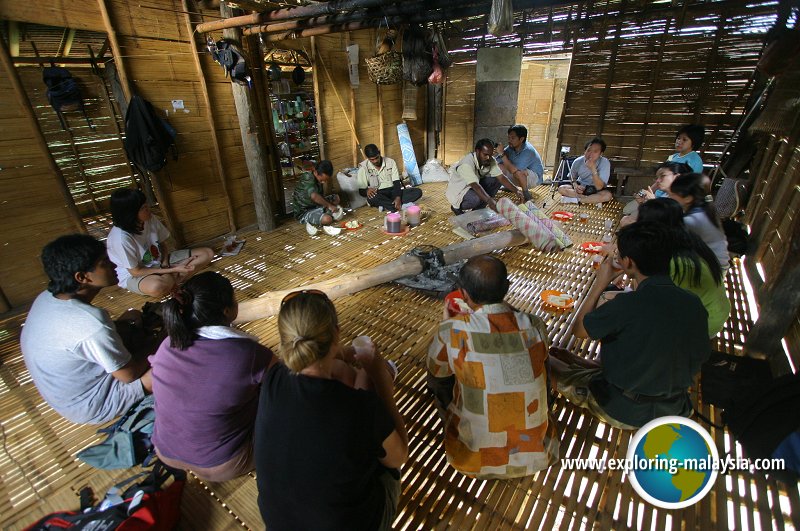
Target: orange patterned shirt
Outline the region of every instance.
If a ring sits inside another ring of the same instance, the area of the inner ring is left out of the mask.
[[[430,375],[440,378],[455,375],[456,382],[452,401],[448,407],[445,420],[445,446],[448,462],[463,474],[483,479],[527,476],[548,467],[558,459],[559,445],[554,425],[548,413],[545,362],[548,355],[547,335],[543,322],[537,317],[515,311],[505,303],[483,305],[474,314],[459,315],[444,321],[440,324],[429,348],[427,362]]]

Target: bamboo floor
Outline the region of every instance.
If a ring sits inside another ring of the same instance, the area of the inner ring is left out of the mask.
[[[736,472],[718,476],[713,489],[700,503],[682,510],[659,510],[639,497],[620,471],[567,470],[559,464],[533,476],[512,480],[477,480],[462,475],[447,465],[442,445],[441,423],[425,390],[425,358],[429,337],[441,316],[442,301],[396,284],[385,284],[336,300],[344,341],[367,333],[400,368],[395,391],[410,434],[410,458],[402,472],[402,490],[395,526],[396,530],[461,529],[515,530],[520,529],[796,529],[800,515],[800,495],[797,484],[786,485],[758,473]],[[23,528],[47,512],[78,507],[77,491],[88,483],[100,496],[112,484],[135,471],[96,471],[73,458],[80,449],[99,440],[93,427],[76,425],[64,420],[44,403],[32,383],[19,351],[19,335],[25,313],[5,316],[0,321],[0,526],[11,531]],[[308,236],[303,226],[290,220],[271,233],[251,231],[238,234],[248,240],[239,256],[217,258],[210,266],[232,280],[241,301],[271,290],[297,287],[385,263],[422,244],[444,246],[461,240],[451,230],[449,207],[443,197],[444,183],[425,184],[421,205],[432,215],[405,237],[389,237],[380,230],[382,219],[375,209],[361,208],[354,215],[365,227],[335,236]],[[617,221],[622,211],[618,202],[602,206],[563,205],[550,198],[549,187],[534,189],[537,204],[547,203],[546,211],[563,210],[589,213],[588,223],[569,222],[564,227],[576,245],[558,254],[545,254],[526,246],[496,251],[507,264],[512,282],[508,300],[518,308],[541,316],[547,324],[551,341],[589,357],[596,355],[598,342],[575,339],[568,334],[574,313],[551,314],[540,308],[539,295],[543,289],[559,289],[579,298],[585,296],[593,278],[590,257],[577,248],[581,242],[601,239],[605,217]],[[184,490],[181,530],[264,529],[257,507],[257,490],[253,474],[224,483],[210,484],[191,477]],[[561,438],[561,458],[624,458],[632,433],[611,428],[558,397],[552,406]],[[738,353],[752,322],[739,264],[733,265],[726,280],[734,310],[718,340],[721,349]],[[103,291],[94,302],[116,315],[128,308],[141,307],[146,300],[115,287]],[[275,316],[242,325],[273,349],[278,342]],[[721,454],[741,455],[741,451],[723,430],[709,430]],[[700,406],[707,416],[719,415],[712,407]],[[100,220],[92,229],[99,232],[106,220]]]

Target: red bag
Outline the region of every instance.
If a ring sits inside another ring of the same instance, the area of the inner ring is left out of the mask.
[[[27,531],[83,530],[102,531],[111,530],[134,531],[170,531],[175,528],[180,517],[180,502],[186,476],[185,472],[169,468],[157,461],[151,472],[138,474],[114,486],[99,505],[84,510],[72,511],[63,511],[49,514],[25,529]],[[92,495],[89,488],[81,492],[82,505],[89,507]],[[127,488],[121,495],[117,494],[121,488],[142,477],[146,478]],[[160,487],[172,476],[176,478],[165,490]]]
[[[435,84],[441,84],[443,80],[444,76],[443,71],[438,61],[438,55],[436,47],[434,45],[433,50],[433,70],[428,79],[428,83]]]

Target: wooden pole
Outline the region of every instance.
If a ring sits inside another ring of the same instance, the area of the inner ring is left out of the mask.
[[[354,133],[351,140],[352,148],[352,164],[355,168],[359,163],[359,151],[360,147],[356,131],[357,131],[357,108],[356,103],[355,90],[348,76],[350,108],[350,111]],[[348,45],[352,44],[350,31],[346,32],[346,41]],[[347,55],[348,73],[349,71],[349,51]]]
[[[266,177],[268,168],[266,157],[268,151],[264,132],[257,119],[253,101],[254,96],[247,86],[243,86],[231,81],[230,85],[232,90],[242,137],[242,142],[247,166],[252,185],[254,204],[259,230],[268,231],[275,228],[275,222],[273,214],[273,202],[270,194]],[[241,31],[237,29],[224,29],[223,38],[229,39],[237,43],[241,42]],[[220,6],[220,13],[225,18],[231,17],[233,10],[223,1]]]
[[[0,36],[0,61],[12,86],[20,107],[28,122],[35,142],[49,166],[63,200],[63,207],[67,209],[67,214],[76,229],[83,234],[87,232],[63,174],[57,164],[51,153],[33,110],[33,108],[11,59],[5,40]]]
[[[382,95],[382,87],[380,84],[376,84],[377,96],[378,115],[379,125],[379,144],[381,153],[385,153],[385,126],[383,110]]]
[[[190,11],[188,0],[182,0],[182,6],[184,13],[184,19],[194,62],[200,84],[200,88],[207,111],[206,115],[211,137],[213,149],[219,180],[221,185],[229,222],[230,232],[234,232],[237,230],[235,221],[234,212],[227,183],[227,177],[222,158],[217,128],[213,114],[213,110],[205,77],[199,57],[190,16]]]
[[[318,289],[324,291],[331,300],[400,278],[419,274],[423,268],[420,258],[406,254],[387,263],[368,270],[353,273],[302,287],[302,289]],[[517,230],[496,233],[476,239],[453,244],[441,249],[445,264],[452,264],[466,258],[483,254],[496,250],[525,244],[528,240]],[[239,312],[235,323],[247,322],[277,314],[280,309],[280,303],[287,294],[299,288],[291,288],[285,290],[269,292],[256,299],[246,301],[239,303]]]
[[[320,85],[319,80],[320,74],[318,62],[318,51],[316,45],[316,37],[311,36],[312,64],[312,74],[315,110],[315,118],[317,130],[319,152],[321,160],[326,160],[325,147],[321,113],[321,108]]]
[[[101,94],[109,112],[109,115],[117,133],[117,137],[124,150],[124,139],[122,134],[123,132],[116,118],[116,112],[109,94],[109,88],[106,84],[106,81],[102,74],[97,71],[98,80],[101,85]],[[135,188],[138,184],[135,178],[136,171],[127,156],[125,158],[129,168],[131,183]],[[96,57],[92,48],[91,45],[87,45],[90,56],[93,60]]]
[[[98,4],[111,48],[114,60],[117,66],[117,71],[126,100],[130,101],[132,94],[132,89],[124,64],[123,54],[118,42],[116,32],[112,23],[107,6],[106,0],[98,0]]]

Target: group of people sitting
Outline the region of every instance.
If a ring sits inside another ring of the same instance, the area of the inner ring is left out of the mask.
[[[198,272],[214,258],[211,248],[171,250],[168,230],[152,215],[141,191],[123,189],[111,194],[113,227],[105,244],[88,235],[65,235],[47,245],[40,256],[50,284],[32,305],[20,339],[24,359],[39,393],[59,414],[76,423],[104,423],[118,417],[151,392],[155,398],[156,420],[152,439],[159,458],[169,466],[191,470],[208,481],[225,481],[256,469],[260,511],[269,529],[327,528],[390,529],[400,492],[398,468],[408,459],[408,433],[392,392],[396,370],[373,343],[358,348],[344,344],[334,304],[321,290],[298,290],[283,298],[278,318],[279,346],[274,353],[256,338],[232,326],[239,309],[231,282],[217,272]],[[550,345],[544,321],[504,303],[510,284],[505,263],[490,255],[473,257],[461,268],[458,284],[464,306],[457,312],[446,306],[444,319],[435,329],[427,353],[428,384],[444,422],[444,443],[448,461],[462,473],[479,478],[509,478],[532,474],[557,462],[560,444],[548,403],[553,389],[614,427],[632,430],[659,416],[692,414],[688,390],[730,310],[722,281],[728,258],[707,242],[715,225],[701,175],[675,166],[667,197],[655,197],[638,205],[637,217],[619,231],[616,246],[608,246],[590,291],[578,310],[572,334],[601,341],[599,360],[589,360]],[[504,186],[521,196],[533,177],[520,161],[527,132],[509,129],[509,148],[502,149],[503,170],[497,166],[494,143],[482,140],[454,169],[447,193],[454,211],[493,205],[495,187]],[[367,145],[367,158],[358,171],[369,204],[395,210],[408,200],[419,199],[414,189],[406,197],[394,161]],[[168,299],[162,306],[164,338],[143,335],[141,314],[130,310],[112,322],[108,312],[91,304],[101,289],[115,284],[139,294]],[[320,185],[332,175],[332,165],[324,160],[300,180],[310,202],[297,218],[308,223],[331,223],[339,199],[323,195]],[[577,172],[587,171],[593,183],[604,182],[603,140],[592,139]],[[670,178],[660,168],[658,187]],[[635,289],[618,287],[623,276]]]

